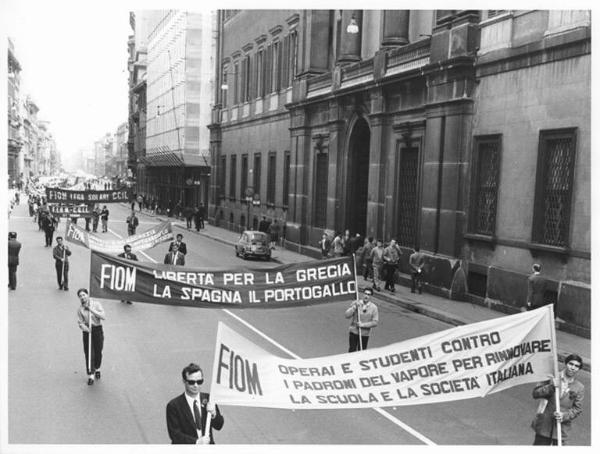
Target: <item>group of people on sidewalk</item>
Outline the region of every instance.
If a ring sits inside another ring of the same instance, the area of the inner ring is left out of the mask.
[[[350,236],[350,231],[346,230],[343,236],[340,231],[331,241],[325,232],[319,242],[322,258],[349,256],[354,254],[358,270],[366,280],[372,279],[372,288],[377,291],[381,290],[380,283],[385,282],[384,289],[395,293],[395,274],[399,267],[403,253],[395,238],[391,239],[385,246],[381,240],[369,237],[362,240],[360,233]],[[417,245],[408,260],[411,271],[411,293],[422,293],[425,257]]]

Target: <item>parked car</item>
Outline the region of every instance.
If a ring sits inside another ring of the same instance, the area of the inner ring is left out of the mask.
[[[263,258],[266,260],[270,260],[271,256],[270,241],[270,237],[268,234],[258,231],[246,230],[248,231],[243,231],[235,247],[236,256],[240,256],[244,259],[251,257],[256,257]]]

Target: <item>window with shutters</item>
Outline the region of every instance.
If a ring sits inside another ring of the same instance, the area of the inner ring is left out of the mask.
[[[280,44],[277,40],[272,46],[272,61],[271,72],[272,70],[271,79],[271,92],[278,92],[280,87],[279,86],[279,80]]]
[[[501,135],[495,135],[493,136],[480,136],[475,138],[475,146],[473,158],[473,168],[474,172],[472,177],[473,185],[472,189],[470,227],[471,233],[488,236],[494,236],[496,227],[496,219],[500,171],[501,145]]]
[[[265,67],[265,95],[271,93],[272,73],[272,61],[273,63],[272,54],[272,45],[269,44],[266,49],[266,53],[265,54],[266,58]]]
[[[241,181],[240,188],[240,200],[245,200],[245,193],[248,186],[248,155],[244,154],[241,158],[241,168],[240,183]]]
[[[291,86],[296,75],[297,69],[298,42],[297,33],[296,31],[292,31],[289,36],[289,45],[290,49],[289,54],[289,63],[288,82],[288,86]]]
[[[267,204],[275,205],[276,173],[276,152],[269,152],[268,161],[268,168],[267,191],[267,195],[266,200]]]
[[[258,51],[256,58],[256,66],[255,64],[256,77],[257,97],[261,98],[264,97],[264,53],[263,49]]]
[[[230,87],[228,84],[228,70],[227,66],[224,66],[222,72],[222,86],[221,90],[222,96],[222,105],[225,109],[228,105],[228,95]],[[225,86],[228,88],[224,89],[223,90],[223,86]]]
[[[250,78],[251,74],[250,69],[250,57],[251,56],[247,55],[242,62],[243,66],[243,72],[242,101],[247,103],[250,99]]]
[[[328,157],[328,153],[326,152],[317,152],[316,157],[315,188],[314,189],[315,196],[314,205],[314,227],[326,228],[327,212],[327,197],[328,175],[329,162]]]
[[[220,181],[219,186],[219,192],[220,198],[224,198],[225,196],[226,178],[226,156],[222,156],[221,159],[221,164],[219,170],[220,175],[219,180]]]
[[[239,66],[238,62],[236,62],[233,68],[234,72],[233,101],[233,105],[235,105],[239,104],[239,95],[240,75]]]
[[[229,193],[229,197],[231,200],[235,200],[236,196],[237,170],[237,155],[231,155],[230,160],[230,178]]]
[[[576,142],[576,128],[564,129],[540,132],[537,168],[535,200],[532,239],[534,243],[550,246],[565,248],[569,246],[569,231],[571,216],[571,203],[575,162]]]
[[[291,170],[291,156],[290,151],[284,151],[284,165],[283,182],[282,204],[285,208],[288,206],[289,190]]]
[[[253,179],[253,188],[255,194],[260,194],[261,184],[261,153],[256,153],[254,156]]]

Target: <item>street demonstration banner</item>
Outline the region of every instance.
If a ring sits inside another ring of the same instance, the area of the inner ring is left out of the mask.
[[[370,350],[309,359],[291,359],[279,357],[265,351],[223,324],[219,323],[210,392],[212,401],[220,405],[228,405],[294,409],[330,409],[379,407],[435,403],[485,396],[514,386],[548,379],[554,372],[554,350],[552,341],[553,319],[550,306],[535,310],[459,327]]]
[[[125,244],[131,245],[133,253],[151,248],[160,243],[173,239],[172,222],[163,222],[142,233],[136,234],[123,239],[113,240],[107,240],[99,236],[89,232],[73,223],[68,221],[66,227],[65,239],[70,242],[81,245],[90,249],[106,252],[107,253],[118,254],[123,252]]]
[[[90,205],[83,204],[81,205],[74,205],[52,204],[48,204],[48,208],[50,213],[57,217],[84,217],[84,218],[93,216],[93,211]]]
[[[170,265],[131,261],[92,250],[90,272],[90,297],[203,308],[242,307],[263,308],[301,306],[340,301],[349,301],[355,298],[355,278],[350,257],[283,265],[267,269],[242,268],[235,270],[207,270]]]
[[[46,187],[46,194],[47,202],[52,203],[56,202],[69,203],[101,203],[126,202],[129,200],[127,187],[114,190],[71,190],[60,188],[54,188]]]

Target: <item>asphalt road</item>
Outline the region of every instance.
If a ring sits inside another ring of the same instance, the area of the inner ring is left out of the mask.
[[[43,235],[27,215],[26,204],[15,209],[9,223],[23,244],[17,290],[8,295],[8,434],[10,444],[168,444],[164,409],[169,400],[184,391],[179,371],[192,360],[202,365],[206,377],[211,377],[217,322],[222,321],[266,350],[281,356],[317,357],[347,351],[347,322],[343,314],[346,302],[291,309],[262,309],[214,310],[136,303],[130,306],[114,300],[101,301],[107,314],[102,379],[93,386],[87,387],[81,333],[76,323],[77,287],[89,287],[89,250],[71,244],[70,292],[57,290],[51,249],[44,247]],[[531,397],[531,385],[523,385],[487,397],[443,404],[397,407],[382,409],[299,411],[236,407],[224,407],[225,427],[214,436],[218,444],[419,445],[530,445],[534,437],[529,425],[537,404]],[[380,324],[369,343],[370,347],[381,346],[449,328],[446,324],[405,310],[392,304],[376,300],[380,310]],[[244,262],[233,253],[233,248],[179,228],[188,246],[186,265],[208,268],[234,268]],[[591,400],[590,375],[582,371],[579,376],[586,388],[585,412],[575,421],[570,445],[589,445],[591,441]],[[123,205],[112,204],[107,238],[125,237],[127,210]],[[138,255],[141,261],[162,261],[168,247],[166,243]],[[139,232],[157,221],[142,215]],[[269,267],[274,265],[257,260],[251,265]],[[64,221],[57,232],[64,234]]]

